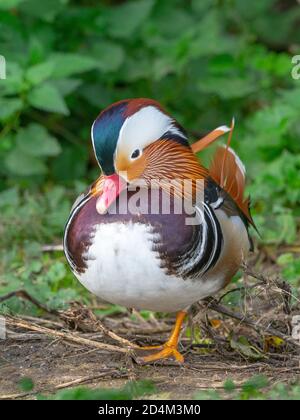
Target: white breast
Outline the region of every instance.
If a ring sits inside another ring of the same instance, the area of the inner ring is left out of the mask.
[[[156,311],[172,312],[186,308],[196,301],[215,293],[223,286],[223,276],[218,276],[204,280],[199,279],[193,280],[183,280],[182,278],[167,274],[161,267],[160,257],[158,252],[153,251],[153,240],[158,239],[157,234],[151,233],[151,227],[144,224],[134,223],[124,224],[119,222],[115,223],[101,224],[96,227],[88,253],[84,256],[87,261],[87,268],[84,273],[75,273],[80,282],[89,290],[96,295],[109,302],[138,309],[146,309]]]

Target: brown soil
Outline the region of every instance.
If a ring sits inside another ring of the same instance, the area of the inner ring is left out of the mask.
[[[171,361],[142,366],[135,363],[129,355],[115,352],[115,353],[82,346],[40,334],[17,329],[14,333],[10,332],[13,337],[3,341],[0,345],[0,399],[33,399],[37,393],[47,394],[53,393],[60,389],[83,385],[93,387],[119,387],[123,385],[130,379],[152,379],[156,385],[157,395],[151,397],[162,399],[192,399],[198,391],[208,389],[222,389],[224,381],[229,378],[234,380],[237,385],[241,384],[250,377],[257,374],[264,374],[269,378],[271,385],[280,382],[289,382],[299,378],[300,370],[299,359],[290,355],[275,355],[262,361],[250,362],[235,352],[229,353],[225,356],[216,349],[203,350],[196,347],[185,351],[181,348],[185,354],[185,362],[183,366],[179,366]],[[18,384],[22,377],[30,377],[35,384],[34,391],[27,393],[21,391]],[[153,334],[151,339],[144,333],[140,335],[135,334],[139,342],[159,341],[167,337],[167,333]],[[89,333],[81,333],[80,337],[96,338],[100,342],[108,342],[115,344],[104,337],[96,336]],[[183,341],[185,349],[189,348],[187,339]],[[128,333],[128,339],[133,338]]]
[[[179,350],[185,357],[185,363],[180,366],[171,360],[143,366],[136,363],[131,352],[123,352],[127,342],[116,339],[109,331],[138,345],[160,344],[166,341],[174,322],[173,317],[158,317],[152,313],[147,321],[138,313],[117,313],[113,315],[97,318],[92,310],[76,303],[64,312],[50,311],[41,318],[7,318],[7,340],[0,340],[0,399],[33,399],[38,394],[52,394],[58,390],[82,385],[90,387],[120,387],[130,380],[150,379],[156,384],[157,394],[151,398],[166,399],[191,399],[201,390],[214,389],[223,390],[224,381],[229,378],[238,386],[254,375],[262,374],[269,378],[270,386],[279,382],[291,383],[300,380],[300,344],[291,338],[292,317],[300,313],[299,299],[292,296],[290,287],[278,278],[275,265],[268,265],[274,268],[274,275],[257,274],[245,267],[243,278],[238,283],[238,290],[242,290],[239,302],[229,305],[226,297],[236,290],[237,284],[229,286],[226,293],[218,297],[221,304],[211,302],[196,306],[193,311],[193,322],[186,323]],[[19,382],[22,377],[32,378],[34,385],[33,392],[21,392]],[[16,296],[30,300],[46,314],[47,309],[27,295],[19,292]],[[94,300],[97,309],[107,310],[107,304]],[[246,346],[239,344],[241,338],[247,342]],[[106,344],[113,346],[108,352]]]

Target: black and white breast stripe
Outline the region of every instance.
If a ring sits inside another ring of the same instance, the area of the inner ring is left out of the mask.
[[[63,241],[63,247],[65,256],[69,264],[73,271],[76,271],[76,266],[73,260],[71,253],[69,252],[67,240],[68,231],[73,218],[78,212],[86,203],[91,197],[88,190],[87,194],[86,192],[77,197],[71,209],[71,212],[65,226]]]
[[[185,278],[196,278],[202,276],[215,265],[219,258],[222,249],[223,237],[220,225],[211,207],[205,202],[202,209],[199,207],[196,208],[197,214],[201,223],[194,226],[194,234],[191,241],[191,247],[173,266],[176,270],[178,274]]]

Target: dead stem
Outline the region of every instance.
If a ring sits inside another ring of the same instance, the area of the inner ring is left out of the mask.
[[[284,334],[278,330],[269,326],[262,326],[255,322],[238,312],[231,311],[231,310],[224,306],[219,304],[215,299],[207,299],[207,309],[211,309],[221,314],[232,318],[237,320],[246,325],[252,328],[259,333],[272,335],[280,338],[295,347],[300,347],[300,343],[295,340],[290,336]]]
[[[102,343],[92,340],[84,338],[75,333],[59,331],[52,329],[44,327],[25,321],[21,319],[10,317],[6,317],[6,324],[15,327],[22,328],[41,333],[54,337],[58,337],[64,340],[85,346],[97,348],[102,350],[109,351],[124,353],[128,353],[129,349],[127,349],[108,344]]]

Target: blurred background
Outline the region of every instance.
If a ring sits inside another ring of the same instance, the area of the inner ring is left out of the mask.
[[[54,308],[71,300],[91,298],[67,269],[63,254],[51,246],[61,244],[63,229],[73,201],[100,173],[93,156],[90,138],[90,127],[97,114],[112,102],[129,97],[149,97],[160,101],[188,131],[191,141],[222,124],[230,124],[233,114],[237,120],[232,144],[246,165],[254,217],[261,235],[256,241],[259,250],[255,263],[258,267],[266,265],[275,270],[296,289],[299,285],[300,271],[300,241],[297,232],[300,214],[300,80],[292,78],[292,57],[300,52],[300,5],[294,0],[264,0],[248,2],[241,0],[139,0],[133,1],[59,0],[0,0],[0,54],[5,57],[7,77],[0,83],[0,294],[23,288]],[[0,309],[26,312],[35,310],[28,304],[13,298]],[[120,311],[124,309],[112,307],[107,311]]]

